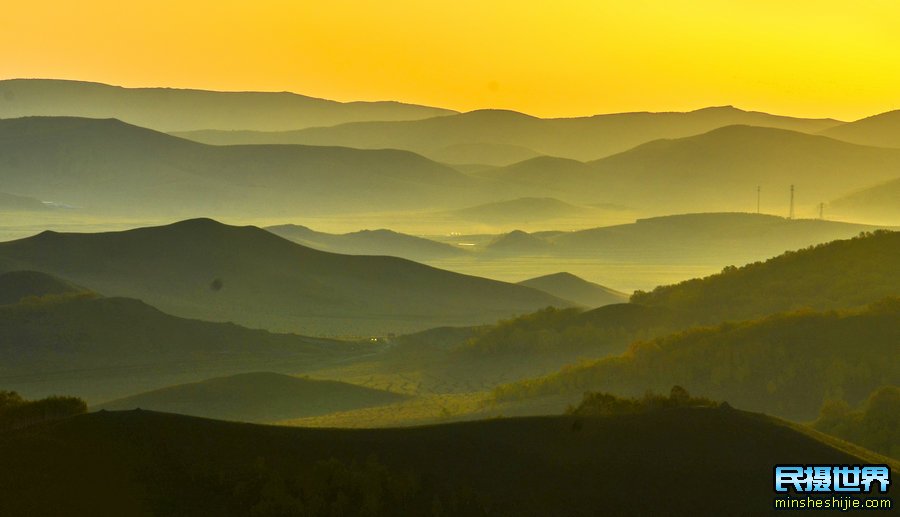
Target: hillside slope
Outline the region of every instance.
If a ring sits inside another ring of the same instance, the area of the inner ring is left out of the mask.
[[[900,110],[895,110],[839,125],[823,130],[821,134],[834,138],[857,144],[884,147],[900,148]]]
[[[596,515],[598,507],[609,513],[649,515],[695,514],[698,507],[712,508],[717,515],[767,514],[772,506],[772,465],[781,463],[834,464],[882,463],[890,461],[860,449],[851,451],[828,439],[767,417],[734,410],[682,409],[611,418],[567,417],[498,420],[405,429],[361,430],[305,429],[235,424],[141,411],[91,414],[0,436],[0,449],[6,468],[0,470],[0,512],[11,515],[30,513],[102,516],[167,515],[269,516],[300,513],[329,514],[341,500],[341,515],[556,515],[562,507],[569,516]],[[98,499],[90,487],[103,486],[110,494]],[[46,491],[48,485],[66,489]],[[698,485],[710,490],[697,494]]]
[[[626,302],[628,298],[626,294],[583,279],[566,272],[557,273],[534,278],[519,282],[519,284],[538,289],[563,299],[570,300],[586,307],[598,307],[611,304]]]
[[[69,295],[79,293],[86,293],[90,291],[56,277],[35,271],[12,271],[0,274],[0,305],[15,304],[27,297],[41,297],[49,295]]]
[[[251,422],[268,422],[388,404],[406,398],[398,394],[335,381],[315,380],[268,372],[256,372],[209,379],[198,382],[173,386],[134,395],[99,405],[93,409],[119,410],[136,408],[227,420]]]
[[[893,180],[847,194],[828,203],[827,210],[831,213],[850,218],[884,224],[900,225],[900,177]]]
[[[133,124],[162,131],[182,131],[202,129],[236,130],[243,129],[274,131],[333,125],[356,121],[414,120],[456,113],[449,110],[392,102],[354,102],[344,103],[284,92],[228,92],[165,88],[126,88],[91,82],[45,79],[13,79],[0,81],[0,119],[30,116],[71,116],[95,118],[117,118]]]
[[[367,230],[343,234],[333,234],[315,231],[303,226],[287,224],[268,227],[264,229],[277,235],[302,245],[329,252],[356,255],[382,255],[399,257],[417,261],[424,261],[437,258],[460,256],[464,255],[465,251],[457,247],[423,238],[404,234],[385,229]]]
[[[165,226],[96,234],[74,234],[47,232],[22,240],[0,243],[0,270],[32,269],[61,276],[111,296],[123,296],[140,299],[173,315],[217,321],[231,321],[248,326],[316,335],[364,335],[424,329],[437,326],[485,323],[551,305],[563,306],[568,303],[527,287],[453,273],[392,257],[338,255],[310,249],[288,241],[256,227],[232,227],[204,218]]]

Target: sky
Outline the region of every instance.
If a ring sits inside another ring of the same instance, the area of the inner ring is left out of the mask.
[[[889,0],[556,0],[552,1],[460,0],[329,0],[322,2],[274,0],[235,1],[221,0],[102,0],[30,1],[3,2],[0,8],[0,78],[32,77],[89,80],[125,86],[160,86],[225,90],[288,91],[337,100],[397,100],[462,110],[502,108],[548,117],[634,111],[684,111],[718,104],[789,115],[852,120],[900,107],[900,2]]]

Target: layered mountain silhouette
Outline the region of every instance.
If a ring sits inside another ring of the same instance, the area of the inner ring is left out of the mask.
[[[882,147],[900,148],[900,110],[895,110],[859,120],[835,126],[822,131],[821,134],[834,138],[858,144]]]
[[[516,112],[501,110],[481,110],[444,117],[413,121],[352,123],[328,128],[313,128],[291,132],[228,132],[204,131],[181,135],[201,142],[219,144],[284,143],[315,145],[336,145],[370,149],[389,148],[410,150],[438,160],[468,163],[473,156],[447,156],[448,146],[480,146],[481,162],[489,164],[509,164],[522,159],[522,153],[509,153],[510,146],[524,148],[535,153],[585,161],[599,159],[656,139],[686,137],[730,125],[741,124],[780,128],[808,132],[817,132],[841,123],[830,119],[799,119],[745,111],[728,106],[703,109],[685,113],[625,113],[576,118],[541,119]]]
[[[425,261],[433,259],[460,256],[465,255],[466,251],[452,245],[384,229],[372,230],[365,230],[343,234],[335,234],[320,232],[298,225],[278,225],[264,228],[268,231],[302,245],[325,251],[355,255],[382,255],[399,257],[417,261]]]
[[[519,282],[519,284],[538,289],[563,299],[570,300],[586,307],[596,307],[625,302],[629,299],[627,294],[609,288],[583,279],[566,272],[551,274],[538,277]]]
[[[291,242],[259,228],[228,226],[206,218],[159,227],[95,234],[72,234],[48,232],[22,240],[0,243],[0,271],[28,269],[55,274],[108,295],[138,298],[175,315],[219,321],[233,321],[247,326],[312,334],[351,335],[419,330],[438,325],[484,323],[550,305],[565,306],[568,302],[526,287],[448,272],[398,258],[340,255],[314,250]]]
[[[131,396],[99,405],[93,409],[119,410],[136,408],[227,420],[254,422],[270,422],[388,404],[402,400],[404,396],[393,393],[335,381],[310,379],[269,372],[254,372],[214,378],[192,383],[173,386]]]
[[[728,126],[698,136],[649,142],[625,152],[586,164],[551,158],[535,159],[525,163],[481,173],[496,180],[515,182],[521,190],[526,185],[537,191],[585,204],[603,202],[620,204],[659,214],[692,211],[734,211],[755,209],[757,204],[757,187],[761,187],[761,205],[764,212],[776,211],[788,216],[790,204],[790,185],[796,185],[795,203],[798,215],[808,216],[819,213],[814,207],[853,190],[896,178],[900,165],[900,150],[861,146],[824,137],[780,129],[745,126]]]
[[[900,178],[859,190],[833,200],[827,204],[827,209],[830,214],[878,223],[896,225],[900,225]]]
[[[683,408],[611,417],[552,417],[492,420],[401,429],[344,430],[291,428],[230,423],[144,411],[93,413],[0,436],[0,451],[6,468],[0,470],[0,486],[15,497],[0,498],[0,512],[7,515],[36,514],[102,517],[176,513],[242,516],[273,508],[292,513],[328,514],[333,506],[325,495],[339,493],[343,515],[372,514],[370,508],[383,508],[380,514],[433,515],[436,508],[457,515],[480,515],[487,508],[498,515],[555,515],[564,507],[566,515],[592,515],[600,508],[611,514],[684,515],[696,513],[698,504],[713,506],[717,515],[765,514],[772,510],[772,465],[787,461],[800,464],[845,464],[888,463],[896,476],[897,462],[774,418],[726,408]],[[710,491],[699,498],[686,497],[701,485]],[[110,495],[98,499],[92,489],[103,485]],[[654,497],[635,497],[636,486]],[[47,486],[67,486],[67,490],[46,490]]]
[[[80,293],[90,293],[90,291],[54,276],[35,271],[12,271],[0,274],[0,305],[15,304],[28,297],[41,297],[49,295],[70,295]]]
[[[485,224],[512,224],[517,223],[524,224],[535,222],[567,217],[574,217],[586,214],[587,209],[570,204],[558,199],[543,197],[539,198],[527,197],[490,203],[454,210],[448,213],[452,217]]]
[[[0,81],[0,119],[30,116],[65,116],[120,119],[129,123],[162,131],[181,131],[203,129],[235,130],[240,129],[271,131],[333,125],[357,121],[414,120],[456,113],[450,110],[392,102],[354,102],[344,103],[283,92],[223,92],[188,89],[158,88],[126,88],[91,82],[45,79],[14,79]]]
[[[207,146],[113,120],[55,117],[34,117],[0,121],[0,181],[5,189],[41,199],[48,199],[94,211],[134,214],[258,214],[295,214],[313,211],[358,211],[415,207],[452,206],[472,194],[474,180],[455,170],[405,151],[298,146]]]

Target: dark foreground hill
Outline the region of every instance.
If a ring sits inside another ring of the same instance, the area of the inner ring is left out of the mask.
[[[91,82],[45,79],[14,79],[0,81],[0,118],[31,116],[73,116],[97,118],[117,118],[130,123],[163,131],[182,131],[196,129],[233,129],[280,130],[332,125],[356,121],[412,120],[456,113],[448,110],[393,102],[354,102],[344,103],[283,92],[227,92],[166,88],[126,88]]]
[[[271,422],[393,403],[406,398],[398,394],[336,381],[316,380],[269,372],[257,372],[210,379],[199,382],[173,386],[131,396],[100,405],[93,409],[143,409],[226,420],[253,422]]]
[[[285,372],[305,371],[372,351],[369,346],[248,329],[229,323],[216,323],[179,318],[162,312],[140,301],[126,298],[102,298],[92,293],[76,292],[27,299],[20,304],[0,306],[0,386],[19,391],[29,396],[45,396],[60,393],[74,393],[92,402],[106,400],[180,382],[197,381],[211,376],[264,369]]]
[[[422,515],[583,516],[603,514],[630,515],[758,515],[768,513],[773,505],[772,474],[775,463],[853,464],[889,461],[860,449],[848,451],[841,444],[769,417],[728,409],[694,409],[667,410],[620,417],[551,417],[486,421],[417,428],[369,430],[306,429],[236,424],[142,411],[96,413],[0,435],[0,453],[5,461],[0,473],[0,513],[7,515],[127,516],[154,515],[278,516],[283,515]]]
[[[231,321],[247,326],[312,335],[354,335],[422,330],[435,326],[479,324],[553,305],[566,306],[567,302],[528,287],[448,272],[398,258],[340,255],[318,251],[291,242],[256,227],[233,227],[204,218],[165,226],[96,234],[74,234],[47,232],[22,240],[0,243],[0,271],[30,269],[58,275],[106,294],[140,299],[173,315],[218,321]]]

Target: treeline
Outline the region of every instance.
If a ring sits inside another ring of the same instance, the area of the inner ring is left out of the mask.
[[[630,299],[634,303],[655,307],[664,307],[676,313],[684,325],[703,324],[716,324],[724,321],[753,319],[776,313],[806,308],[821,310],[858,307],[886,297],[900,295],[900,232],[880,231],[866,232],[853,239],[836,241],[786,253],[774,258],[740,267],[728,266],[719,274],[661,287],[649,292],[638,291]]]
[[[0,431],[20,428],[46,421],[69,417],[87,412],[87,404],[82,400],[75,397],[55,396],[33,401],[26,400],[15,391],[0,391]]]
[[[858,311],[813,312],[808,310],[776,315],[757,320],[691,329],[663,337],[633,343],[624,354],[568,367],[552,375],[495,388],[494,396],[498,401],[515,400],[554,394],[573,394],[591,390],[607,391],[622,396],[632,396],[677,385],[732,403],[742,408],[802,420],[812,420],[825,399],[843,399],[856,404],[879,386],[900,384],[900,298],[889,298]]]
[[[886,386],[872,393],[856,411],[845,400],[833,400],[826,402],[813,426],[818,430],[838,437],[900,460],[900,386]]]
[[[602,307],[587,312],[575,308],[559,309],[551,307],[490,326],[477,329],[476,333],[455,350],[460,354],[477,357],[501,357],[509,355],[522,356],[573,354],[589,354],[596,357],[622,352],[630,342],[639,339],[648,339],[662,334],[672,329],[672,323],[664,315],[664,311],[633,304],[616,304]]]
[[[685,388],[676,385],[672,387],[668,396],[647,391],[641,398],[633,398],[619,397],[609,393],[601,392],[591,392],[585,393],[580,404],[576,406],[571,406],[567,409],[566,414],[576,416],[610,416],[645,413],[651,411],[666,409],[690,407],[718,407],[719,403],[703,397],[693,397]]]

